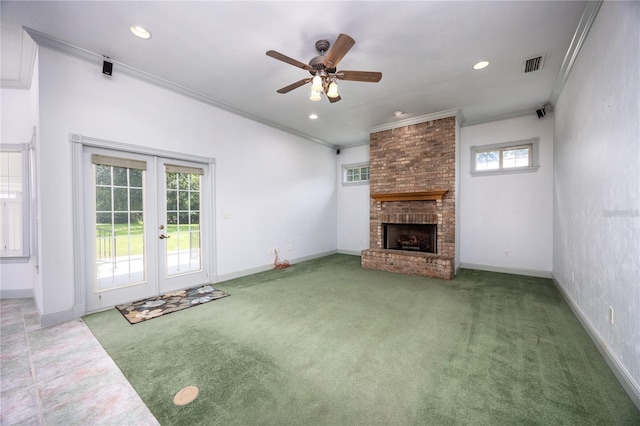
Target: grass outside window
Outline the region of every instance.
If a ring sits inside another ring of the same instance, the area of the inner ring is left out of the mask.
[[[130,224],[125,223],[121,224],[98,224],[96,229],[104,231],[101,235],[107,235],[107,238],[112,238],[115,246],[115,257],[142,255],[144,252],[144,231],[142,222]],[[195,232],[199,234],[199,224],[166,225],[165,233],[169,238],[165,239],[167,246],[167,251],[188,250],[193,247],[190,244],[190,233]],[[99,254],[100,250],[101,239],[106,237],[96,237],[96,249]]]

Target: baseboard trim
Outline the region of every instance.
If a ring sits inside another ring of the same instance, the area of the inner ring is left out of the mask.
[[[78,304],[74,305],[73,312],[74,310],[74,319],[79,319],[83,317],[86,313],[86,304],[82,303],[83,304]]]
[[[361,251],[343,250],[338,249],[336,253],[339,254],[352,255],[361,257]]]
[[[218,275],[215,282],[218,283],[234,279],[239,278],[274,269],[274,266],[271,262],[270,264],[235,272],[227,274]],[[286,260],[292,265],[294,264],[327,256],[332,255],[337,253],[337,250],[329,251],[315,254]]]
[[[7,299],[28,298],[34,298],[34,294],[33,289],[6,289],[4,290],[0,290],[0,299]]]
[[[543,278],[552,278],[552,273],[549,271],[543,271],[530,269],[514,268],[502,267],[487,265],[483,265],[467,263],[461,262],[458,269],[472,269],[484,271],[493,272],[512,274],[519,275],[536,277]]]
[[[566,291],[562,285],[556,277],[552,276],[552,280],[576,317],[579,321],[617,379],[638,410],[640,411],[640,387],[611,350],[607,344],[590,322],[579,307]]]
[[[74,309],[70,309],[68,310],[50,314],[42,314],[40,322],[42,327],[44,328],[60,324],[74,320]]]

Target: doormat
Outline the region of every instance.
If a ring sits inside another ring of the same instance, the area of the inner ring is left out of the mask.
[[[131,324],[139,323],[154,318],[188,308],[206,303],[229,296],[231,294],[216,289],[209,285],[205,285],[170,293],[130,303],[119,305],[115,307]]]

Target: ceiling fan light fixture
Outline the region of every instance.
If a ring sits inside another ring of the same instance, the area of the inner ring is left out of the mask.
[[[323,82],[322,78],[319,73],[313,77],[311,90],[314,91],[318,92],[322,92],[323,90]]]
[[[339,96],[337,83],[334,81],[333,81],[329,84],[328,88],[327,95],[329,98],[335,98]]]
[[[317,91],[312,89],[310,98],[308,98],[312,101],[319,101],[321,100],[320,91]]]
[[[130,28],[131,32],[138,37],[143,39],[147,39],[151,38],[151,33],[145,28],[141,26],[136,25],[132,25]]]

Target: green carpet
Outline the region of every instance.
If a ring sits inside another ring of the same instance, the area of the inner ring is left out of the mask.
[[[359,256],[335,255],[215,285],[234,296],[132,326],[115,309],[86,316],[84,320],[162,425],[443,425],[640,425],[639,414],[550,280],[464,269],[452,282],[361,269]],[[200,396],[188,406],[175,406],[172,401],[177,391],[192,384],[200,388]]]

